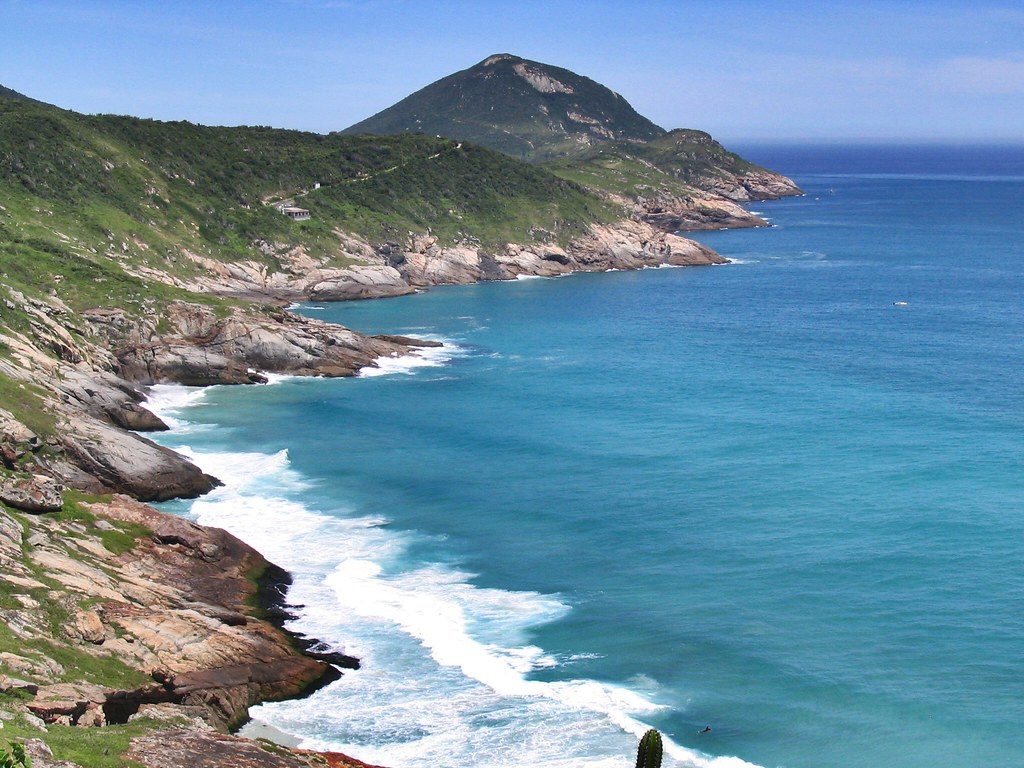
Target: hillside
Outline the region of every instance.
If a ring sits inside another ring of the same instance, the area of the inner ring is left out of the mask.
[[[765,226],[766,222],[742,208],[739,204],[755,200],[767,200],[799,194],[799,188],[789,179],[750,162],[727,150],[705,132],[678,129],[648,142],[609,142],[601,144],[580,155],[545,162],[544,167],[607,198],[633,205],[637,217],[666,230],[695,230],[711,228]]]
[[[568,70],[506,54],[496,54],[469,68],[436,81],[379,113],[346,129],[344,133],[387,135],[421,133],[469,141],[522,159],[541,160],[581,151],[597,143],[613,140],[644,141],[663,135],[665,131],[635,111],[623,97],[597,82]]]
[[[265,128],[213,128],[181,122],[168,123],[124,117],[86,116],[24,101],[0,100],[0,184],[18,200],[41,199],[54,206],[54,215],[72,214],[78,228],[91,228],[94,234],[114,217],[153,247],[164,241],[178,241],[213,250],[224,256],[250,254],[253,238],[291,238],[325,254],[335,248],[334,225],[379,242],[427,228],[452,243],[463,236],[495,241],[522,239],[533,226],[569,235],[586,223],[611,212],[574,186],[532,167],[487,150],[422,136],[372,137],[331,136]],[[262,201],[300,194],[313,215],[312,221],[298,228]],[[34,218],[22,208],[18,221]],[[182,229],[183,220],[196,225],[197,230]],[[321,188],[304,194],[319,181]]]
[[[725,149],[706,132],[683,129],[666,131],[635,111],[622,96],[590,79],[562,68],[498,53],[472,67],[435,82],[344,132],[355,135],[434,135],[472,142],[542,165],[564,179],[579,183],[601,198],[629,208],[635,216],[668,231],[733,226],[764,226],[765,222],[740,208],[736,203],[801,194],[792,180],[756,165]]]
[[[0,98],[15,99],[27,101],[33,101],[32,99],[18,92],[4,86],[0,84]]]

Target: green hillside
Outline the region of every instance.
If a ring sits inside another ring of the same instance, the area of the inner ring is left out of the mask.
[[[28,97],[11,89],[0,85],[0,98],[16,99],[28,101],[33,101]]]
[[[543,165],[559,176],[588,187],[631,197],[638,195],[651,188],[656,188],[677,196],[684,196],[696,189],[713,189],[718,186],[742,182],[749,174],[773,174],[766,169],[756,165],[727,150],[707,133],[693,130],[677,129],[647,142],[610,142],[601,144],[578,156],[549,161]]]
[[[86,116],[34,102],[0,97],[0,280],[28,289],[45,273],[61,275],[60,296],[75,305],[96,306],[108,301],[135,303],[176,290],[131,276],[150,266],[185,277],[202,269],[194,260],[181,257],[184,249],[219,261],[254,260],[277,266],[256,244],[262,241],[298,246],[341,267],[347,263],[336,229],[361,235],[373,244],[406,239],[410,232],[431,232],[442,241],[528,242],[541,230],[566,239],[585,230],[592,221],[617,217],[619,211],[572,183],[541,169],[477,146],[423,136],[373,137],[317,134],[257,127],[221,128],[111,116]],[[293,222],[265,202],[297,196],[296,202],[313,213],[309,221]]]
[[[665,131],[635,111],[623,97],[597,82],[568,70],[506,54],[497,54],[468,69],[455,73],[429,85],[385,110],[347,129],[345,133],[389,135],[409,133],[444,136],[469,141],[524,159],[541,160],[582,151],[595,144],[613,140],[644,141],[663,135]]]

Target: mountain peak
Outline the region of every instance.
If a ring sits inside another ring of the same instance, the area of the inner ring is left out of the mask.
[[[477,65],[485,67],[494,65],[502,61],[510,60],[515,61],[522,61],[521,58],[509,53],[500,53],[489,56]]]
[[[347,129],[347,133],[391,134],[419,132],[469,141],[519,157],[536,160],[577,153],[604,141],[644,141],[664,135],[665,131],[638,113],[618,94],[593,80],[566,69],[505,53],[496,53],[467,69],[438,80],[376,115]]]

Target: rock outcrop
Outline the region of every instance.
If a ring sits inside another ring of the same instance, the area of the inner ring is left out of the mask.
[[[209,731],[176,729],[133,740],[125,756],[146,768],[222,768],[227,765],[233,768],[377,768],[339,753],[286,749],[277,746]]]
[[[33,476],[16,476],[0,477],[0,502],[20,511],[38,513],[59,511],[63,505],[60,485],[51,478],[43,474]]]
[[[659,197],[636,207],[634,218],[604,225],[593,225],[586,234],[563,244],[545,236],[530,244],[509,243],[499,247],[484,247],[477,243],[445,244],[432,235],[412,234],[403,242],[385,242],[374,246],[354,236],[338,233],[341,251],[352,264],[345,267],[330,267],[328,258],[313,258],[296,248],[264,243],[263,250],[275,256],[283,270],[270,274],[257,262],[238,262],[229,266],[188,254],[205,266],[210,265],[210,274],[186,281],[170,275],[149,274],[191,291],[260,299],[330,301],[398,296],[435,285],[513,279],[521,275],[549,276],[578,271],[633,269],[664,264],[711,265],[728,261],[704,246],[673,233],[685,225],[700,229],[740,226],[763,226],[767,224],[732,202],[696,192],[686,200]],[[242,359],[223,352],[220,346],[226,340],[243,339],[247,330],[237,327],[214,331],[212,321],[206,325],[210,342],[202,344],[204,357],[192,349],[165,350],[164,355],[181,357],[174,366],[188,379],[204,365],[221,372],[229,381],[246,378]],[[278,323],[274,332],[319,336],[323,332],[312,325],[301,330],[293,319],[283,326],[277,318],[262,318],[259,324]],[[296,360],[290,364],[297,370],[322,371],[323,365],[307,366]],[[145,359],[135,360],[133,370],[145,369]],[[239,363],[233,371],[224,357]],[[249,359],[256,363],[266,362],[251,354]],[[340,343],[352,349],[351,340]],[[241,344],[237,347],[246,351],[250,345]],[[194,331],[185,336],[200,336]]]
[[[145,705],[172,704],[178,713],[199,718],[210,727],[223,730],[246,719],[248,708],[257,702],[291,697],[338,677],[338,667],[301,653],[286,633],[254,615],[251,607],[258,587],[252,576],[272,568],[259,553],[223,530],[201,527],[179,517],[168,515],[122,495],[105,502],[85,505],[77,521],[62,521],[42,515],[16,519],[0,509],[0,558],[8,585],[21,607],[1,610],[3,621],[22,642],[22,650],[0,656],[0,664],[25,678],[16,684],[31,696],[25,703],[26,710],[46,723],[92,726],[125,722]],[[104,676],[112,660],[136,674],[136,685],[116,687]],[[53,664],[39,648],[62,647],[61,659],[81,658],[75,668]],[[57,589],[46,598],[37,594],[39,572]],[[57,632],[46,616],[57,610],[68,616]],[[130,546],[107,547],[108,531]]]
[[[175,498],[194,498],[219,486],[219,481],[201,470],[179,454],[139,435],[83,414],[79,414],[60,422],[57,441],[67,462],[41,462],[42,467],[50,470],[69,484],[86,485],[83,489],[94,493],[117,492],[127,493],[143,501],[163,501]],[[87,478],[83,484],[82,473]]]
[[[356,333],[343,327],[302,317],[280,310],[268,309],[260,313],[237,311],[224,318],[202,305],[177,302],[171,305],[165,319],[169,327],[138,342],[130,342],[116,350],[121,375],[133,381],[144,383],[173,382],[196,386],[266,382],[265,372],[310,376],[351,376],[364,367],[373,366],[378,358],[408,354],[416,343],[398,344]]]

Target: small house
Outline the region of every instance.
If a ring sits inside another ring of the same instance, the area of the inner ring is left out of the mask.
[[[308,220],[310,217],[310,212],[306,209],[294,206],[282,206],[280,209],[283,214],[296,221]]]

